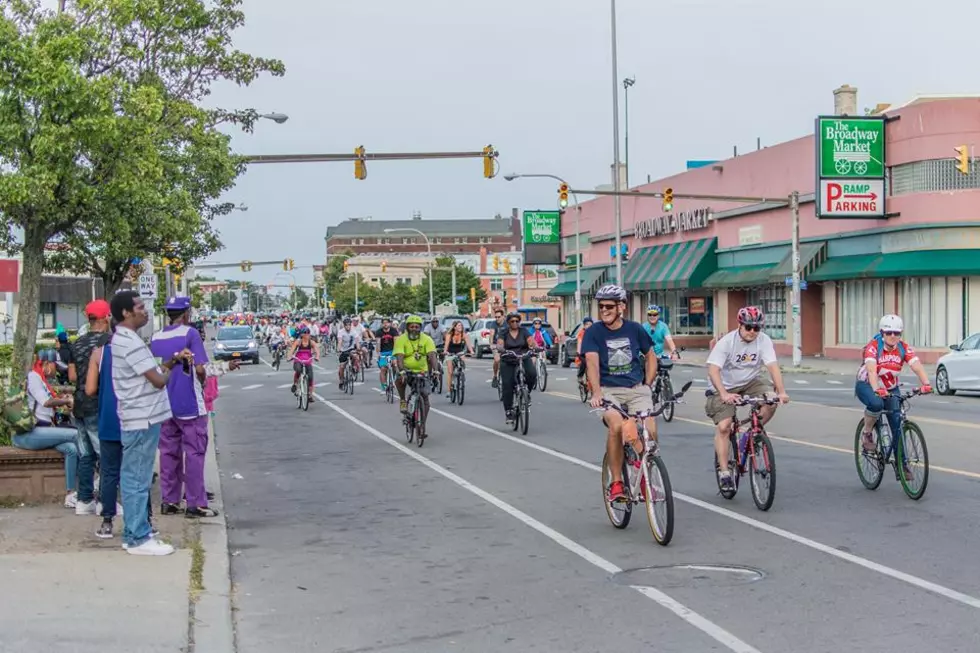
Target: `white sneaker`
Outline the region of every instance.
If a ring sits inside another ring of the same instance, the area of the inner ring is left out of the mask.
[[[76,500],[75,511],[75,515],[95,515],[97,512],[97,508],[96,501],[85,502]]]
[[[133,555],[160,556],[171,555],[174,551],[174,547],[170,545],[151,538],[140,545],[135,547],[130,546],[124,548],[128,553]]]
[[[123,517],[123,509],[121,503],[117,502],[116,505],[116,511],[115,515],[119,517]],[[102,502],[97,502],[96,507],[96,514],[101,515],[103,511],[104,506],[103,506]]]
[[[66,508],[70,509],[76,507],[77,503],[77,492],[71,492],[66,495],[63,506]]]

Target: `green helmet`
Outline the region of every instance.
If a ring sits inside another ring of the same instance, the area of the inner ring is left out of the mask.
[[[411,324],[415,324],[422,325],[423,321],[421,317],[417,315],[411,315],[406,318],[405,323],[406,325]]]

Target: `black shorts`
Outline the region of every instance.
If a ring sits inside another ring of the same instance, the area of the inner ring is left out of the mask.
[[[342,364],[348,362],[351,353],[355,350],[349,350],[351,351],[340,352],[338,356],[338,362]]]

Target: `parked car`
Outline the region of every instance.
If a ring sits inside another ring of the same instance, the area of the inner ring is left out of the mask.
[[[577,340],[578,334],[582,327],[580,322],[569,332],[563,340],[561,348],[560,362],[563,367],[567,368],[573,365],[577,355]]]
[[[552,345],[547,351],[546,355],[548,362],[554,365],[558,364],[559,360],[559,354],[560,346],[558,334],[554,328],[547,322],[542,322],[542,329],[548,333],[552,341]],[[522,326],[530,333],[533,329],[533,321],[523,321]]]
[[[935,387],[938,393],[944,395],[951,395],[958,391],[980,391],[980,332],[967,337],[962,343],[949,346],[951,351],[940,358],[937,363]]]
[[[259,364],[259,349],[251,327],[245,326],[226,326],[219,329],[215,338],[214,353],[214,358],[219,361],[236,359],[246,361],[251,361],[255,364]]]
[[[466,336],[477,358],[481,358],[491,352],[492,341],[493,335],[497,328],[496,320],[492,318],[481,318],[476,321]]]
[[[459,321],[463,324],[464,332],[469,332],[471,328],[471,322],[466,316],[456,315],[452,315],[448,316],[442,316],[440,319],[440,326],[448,332],[455,321]]]

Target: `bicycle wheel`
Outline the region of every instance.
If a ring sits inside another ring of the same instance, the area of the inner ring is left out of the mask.
[[[407,404],[408,412],[403,417],[403,421],[406,427],[406,438],[408,443],[412,443],[414,438],[415,430],[415,426],[413,418],[414,412],[414,404],[417,400],[414,394],[414,391],[411,391],[408,398]]]
[[[666,466],[658,454],[646,458],[644,479],[646,498],[646,510],[651,533],[658,544],[665,546],[671,541],[674,523],[674,508],[672,490]]]
[[[547,366],[543,362],[539,363],[538,384],[539,388],[542,393],[546,391],[548,377]]]
[[[602,459],[601,486],[603,501],[608,519],[614,527],[618,529],[623,529],[627,527],[630,521],[633,504],[630,502],[610,502],[608,499],[608,489],[611,483],[611,473],[608,462],[608,453]],[[622,471],[624,480],[628,478],[626,471],[625,461]]]
[[[347,377],[346,384],[348,394],[353,395],[354,393],[354,385],[356,378],[356,374],[352,368],[348,367]]]
[[[443,384],[444,382],[443,375],[439,373],[438,377],[437,394],[443,394]]]
[[[457,376],[456,386],[456,393],[457,405],[462,406],[464,402],[465,390],[465,372],[459,372]]]
[[[308,382],[305,378],[302,384],[303,388],[301,389],[300,402],[301,409],[308,412],[309,404],[309,389]]]
[[[862,417],[857,424],[854,443],[854,451],[855,461],[859,478],[865,488],[869,490],[876,490],[882,482],[886,463],[883,457],[879,437],[877,423],[874,429],[875,434],[876,448],[874,452],[865,451],[862,442],[862,434],[864,426],[864,420]]]
[[[520,405],[520,394],[515,390],[512,406],[513,416],[513,421],[512,425],[515,432],[519,429],[520,425],[521,408]]]
[[[395,390],[394,389],[394,384],[390,376],[386,385],[386,389],[385,394],[387,403],[391,404],[394,403]]]
[[[527,435],[529,424],[530,398],[530,391],[526,388],[522,388],[521,393],[522,398],[521,407],[522,435]]]
[[[413,416],[413,420],[415,427],[417,447],[422,447],[427,437],[424,430],[424,422],[425,418],[424,413],[424,404],[420,397],[416,402],[415,410]]]
[[[578,384],[579,393],[582,403],[587,403],[590,398],[587,384],[580,382]]]
[[[896,453],[896,461],[906,460],[903,469],[899,471],[899,479],[903,489],[909,498],[917,500],[923,496],[928,483],[929,474],[928,451],[922,430],[916,423],[907,421],[902,426],[903,434]],[[907,479],[903,473],[905,466],[911,473],[911,478]]]
[[[752,490],[753,500],[759,510],[766,511],[770,509],[774,501],[776,486],[776,468],[773,449],[768,437],[761,429],[752,439],[753,452],[749,456],[750,486]]]
[[[737,446],[733,438],[729,445],[728,468],[733,477],[734,489],[726,491],[722,489],[718,475],[718,472],[720,468],[716,452],[714,459],[715,463],[716,481],[719,491],[724,498],[730,500],[736,496],[738,488],[738,474],[737,469],[738,465],[736,452]]]
[[[502,401],[503,397],[503,387],[502,380],[498,372],[497,380],[498,400]]]
[[[360,366],[359,364],[358,371],[360,378],[360,382],[365,382],[365,371],[366,365],[362,362]]]
[[[662,414],[665,422],[671,422],[674,417],[675,405],[673,401],[674,391],[669,378],[664,378],[661,387],[661,398],[665,405],[665,408]]]

